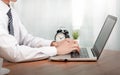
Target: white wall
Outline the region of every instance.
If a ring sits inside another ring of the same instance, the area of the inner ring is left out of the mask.
[[[105,48],[107,49],[120,50],[120,45],[119,47],[120,39],[119,41],[120,35],[120,23],[119,19],[120,15],[120,1],[118,0],[18,0],[18,3],[16,3],[16,8],[20,16],[23,23],[30,33],[31,33],[36,36],[42,37],[48,39],[53,39],[57,29],[58,29],[61,24],[62,26],[66,27],[70,32],[72,29],[73,28],[80,27],[80,42],[81,46],[92,46],[104,22],[107,15],[109,14],[114,15],[118,17],[118,20],[116,25],[107,43]],[[73,24],[73,27],[72,26]]]
[[[42,37],[48,39],[53,39],[57,29],[61,26],[62,26],[66,27],[70,32],[72,28],[72,21],[71,14],[72,16],[71,9],[72,11],[71,4],[71,0],[20,0],[22,1],[17,1],[19,2],[16,8],[17,8],[17,12],[18,11],[22,21],[25,26],[30,33],[36,36]]]

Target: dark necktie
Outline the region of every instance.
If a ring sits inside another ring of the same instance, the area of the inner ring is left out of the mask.
[[[10,9],[7,14],[8,16],[8,28],[9,34],[13,35],[14,37],[14,31],[13,24],[13,20],[11,12],[11,9]]]

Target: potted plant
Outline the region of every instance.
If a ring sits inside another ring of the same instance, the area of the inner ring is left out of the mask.
[[[79,30],[73,30],[72,35],[73,39],[77,41],[79,44]]]
[[[79,35],[79,30],[73,30],[72,35],[73,39],[76,40],[78,39]]]

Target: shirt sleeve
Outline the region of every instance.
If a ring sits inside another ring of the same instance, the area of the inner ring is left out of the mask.
[[[54,40],[47,40],[39,37],[35,37],[28,33],[26,29],[23,25],[24,24],[19,23],[20,25],[19,30],[20,28],[20,36],[21,38],[20,43],[24,45],[25,45],[36,48],[37,47],[39,47],[50,46],[52,41]]]
[[[52,47],[47,47],[37,48],[33,48],[26,46],[22,45],[24,46],[18,46],[20,45],[16,46],[12,46],[14,47],[6,46],[1,47],[0,51],[0,55],[7,60],[13,62],[20,62],[29,61],[40,60],[48,58],[49,56],[53,56],[56,55],[56,48]]]
[[[3,26],[1,20],[0,22],[0,56],[1,56],[7,60],[13,62],[19,62],[28,61],[39,60],[48,58],[49,56],[53,56],[57,54],[57,51],[55,47],[45,46],[39,48],[35,48],[25,45],[19,45],[17,40],[16,40],[14,36],[8,34],[7,30],[6,32]],[[41,45],[43,45],[42,43]]]

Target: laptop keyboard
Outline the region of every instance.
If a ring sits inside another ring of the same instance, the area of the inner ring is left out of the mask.
[[[80,53],[76,51],[71,52],[71,58],[88,58],[89,56],[86,48],[81,48],[80,51]]]

